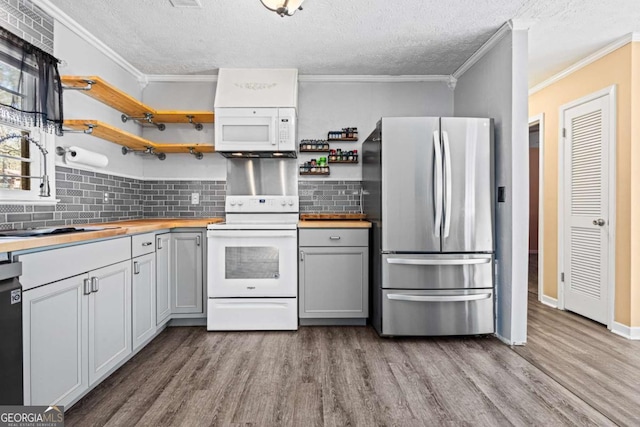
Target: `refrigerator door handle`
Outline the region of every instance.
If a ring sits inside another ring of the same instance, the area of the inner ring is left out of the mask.
[[[451,153],[448,133],[443,130],[444,154],[445,163],[444,167],[445,197],[444,216],[444,227],[443,236],[444,238],[448,237],[450,233],[451,219],[452,214],[451,210],[452,200],[452,172]]]
[[[492,293],[486,293],[482,294],[462,295],[435,295],[431,296],[421,295],[393,294],[388,294],[387,297],[390,300],[417,302],[464,302],[482,300],[491,298]]]
[[[443,173],[442,154],[440,140],[440,135],[439,131],[433,131],[433,141],[435,156],[434,154],[435,164],[435,170],[433,183],[434,189],[433,193],[434,197],[435,222],[434,227],[434,234],[439,236],[442,222],[443,194]]]
[[[401,258],[387,258],[387,264],[412,265],[470,265],[487,264],[491,262],[491,258],[483,258],[461,259],[423,259]]]

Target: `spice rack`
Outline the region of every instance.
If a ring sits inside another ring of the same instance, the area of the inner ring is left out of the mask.
[[[316,159],[314,158],[309,161],[304,163],[299,166],[299,172],[301,176],[326,176],[330,175],[330,170],[329,163],[334,164],[359,164],[357,150],[345,151],[341,149],[330,149],[330,142],[341,141],[358,141],[358,132],[356,127],[344,128],[340,131],[328,131],[327,140],[301,140],[299,146],[299,153],[325,153],[329,156],[323,156]]]
[[[328,133],[327,140],[332,141],[358,141],[358,132],[357,128],[353,127],[343,128],[341,131],[329,131]]]
[[[306,152],[325,153],[330,153],[329,143],[325,140],[302,140],[299,145],[299,152]]]

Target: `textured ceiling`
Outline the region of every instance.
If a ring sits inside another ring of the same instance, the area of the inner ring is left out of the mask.
[[[489,38],[504,22],[513,19],[536,20],[530,35],[530,84],[535,84],[627,33],[640,30],[640,8],[635,0],[459,0],[447,2],[440,0],[306,0],[301,11],[290,17],[281,18],[265,9],[258,0],[202,0],[203,9],[180,9],[172,7],[169,0],[52,0],[53,3],[145,74],[215,74],[220,67],[294,67],[304,74],[434,75],[451,74]]]

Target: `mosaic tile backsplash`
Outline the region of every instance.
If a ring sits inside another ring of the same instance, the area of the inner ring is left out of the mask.
[[[165,217],[224,217],[224,201],[227,184],[223,181],[147,181],[56,166],[56,194],[60,202],[55,206],[0,205],[0,229],[17,229],[108,222],[135,219]],[[360,212],[359,193],[360,181],[299,181],[300,212],[340,212]],[[199,193],[200,203],[196,205],[191,204],[191,193]]]

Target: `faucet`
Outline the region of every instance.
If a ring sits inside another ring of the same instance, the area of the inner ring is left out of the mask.
[[[39,179],[41,180],[39,197],[50,197],[50,189],[49,178],[47,174],[47,156],[48,152],[43,144],[29,136],[18,134],[11,134],[0,138],[0,143],[4,142],[10,139],[23,139],[37,146],[40,151],[42,155],[43,161],[43,168],[44,172],[42,176],[19,176],[22,178],[28,178]]]

